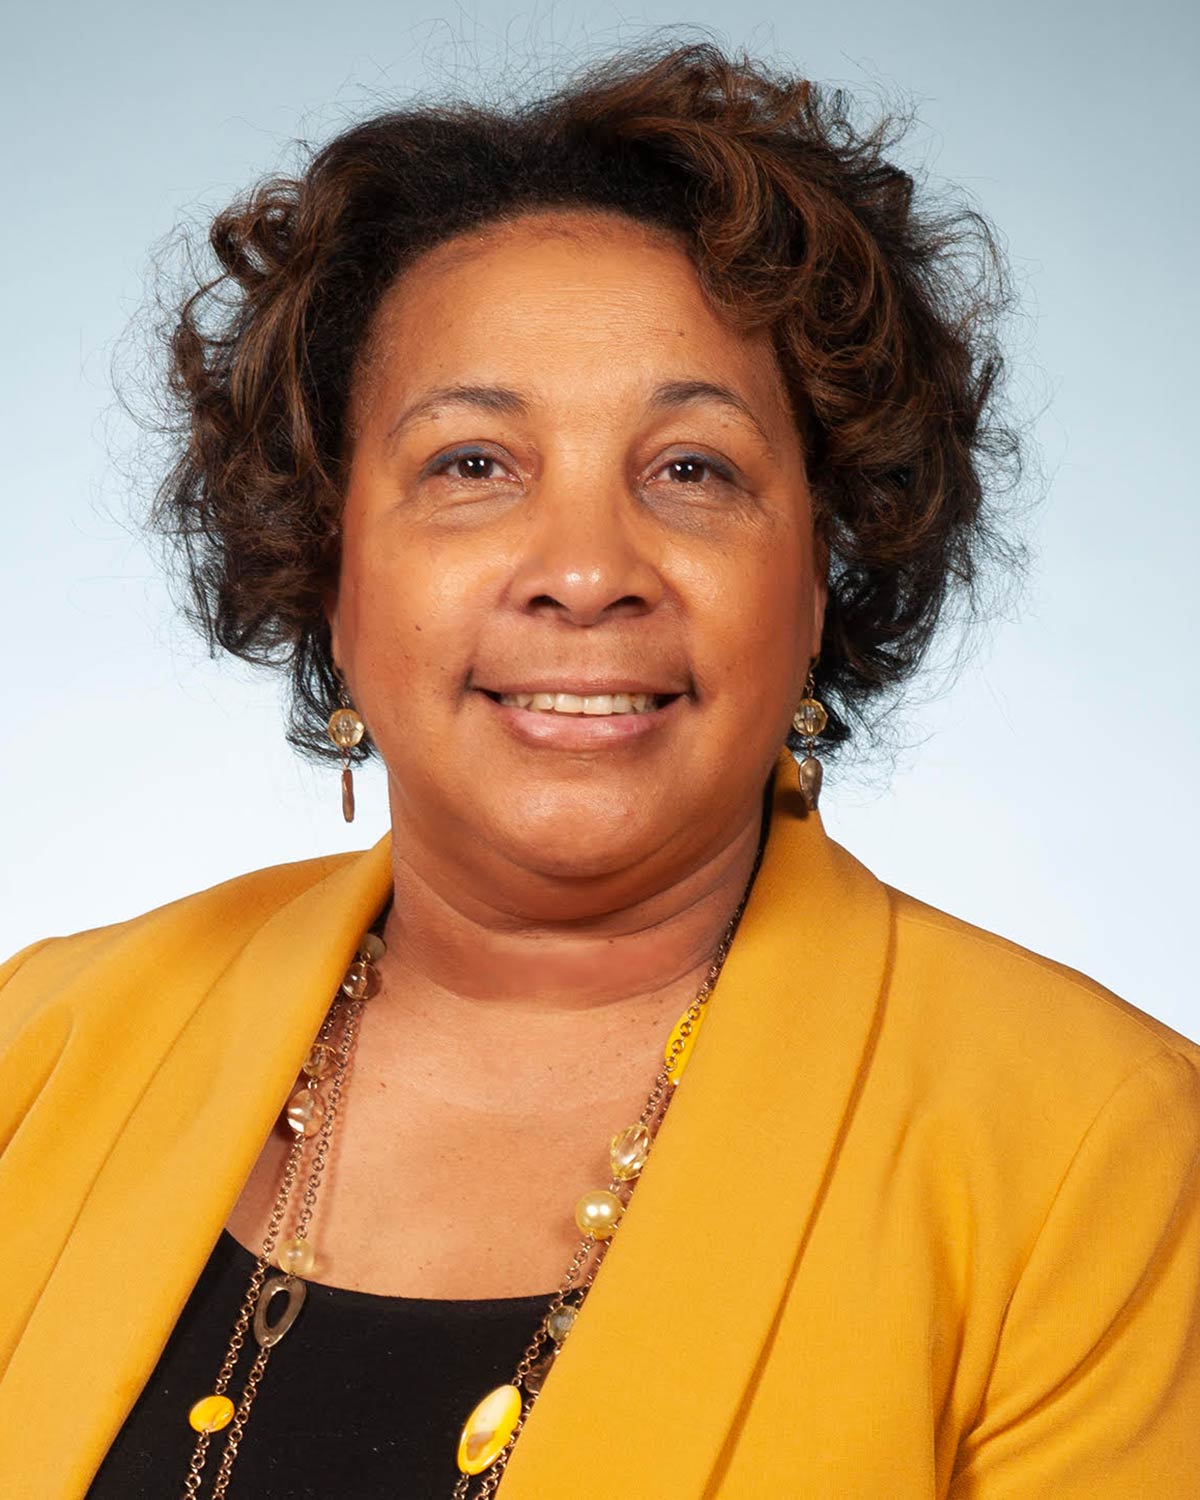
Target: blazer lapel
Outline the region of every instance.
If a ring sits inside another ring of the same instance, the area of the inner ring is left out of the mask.
[[[100,982],[114,990],[108,1013],[115,1017],[140,991],[148,996],[142,1027],[145,1081],[126,1116],[106,1126],[111,1142],[61,1251],[51,1249],[41,1293],[3,1378],[2,1405],[36,1425],[38,1441],[21,1449],[11,1495],[16,1498],[81,1495],[142,1387],[291,1089],[359,937],[382,907],[391,886],[390,841],[385,837],[373,849],[339,862],[262,922],[215,984],[189,982],[188,944],[203,940],[184,901],[161,916],[150,940],[131,939],[126,961],[104,968]],[[101,1054],[94,1042],[81,1048],[88,1067],[95,1068]],[[79,1111],[79,1103],[54,1095],[48,1105]],[[72,1396],[63,1394],[64,1361],[70,1364]],[[84,991],[97,982],[86,969],[78,980]],[[80,1001],[80,1017],[98,1012],[95,1003]],[[285,866],[279,884],[297,877]]]
[[[777,762],[769,836],[760,870],[688,1067],[594,1285],[514,1448],[497,1492],[505,1500],[571,1500],[593,1492],[598,1463],[612,1464],[618,1493],[660,1500],[694,1500],[703,1494],[749,1386],[836,1155],[874,1028],[889,946],[890,918],[886,888],[824,832],[818,815],[805,815],[790,754],[784,751]]]

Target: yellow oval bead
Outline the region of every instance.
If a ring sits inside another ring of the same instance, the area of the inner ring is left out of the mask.
[[[703,1007],[693,1021],[691,1031],[683,1040],[683,1045],[672,1066],[670,1061],[673,1046],[677,1038],[681,1036],[681,1029],[687,1016],[687,1011],[682,1015],[673,1030],[664,1049],[664,1060],[668,1065],[668,1076],[673,1084],[677,1084],[690,1058],[699,1032],[707,1013],[707,1007]]]
[[[198,1432],[215,1432],[221,1430],[231,1422],[235,1413],[234,1404],[228,1396],[213,1394],[200,1399],[191,1407],[189,1414],[189,1422],[192,1428]]]
[[[610,1162],[614,1178],[620,1181],[630,1180],[638,1176],[648,1158],[652,1138],[646,1126],[639,1122],[615,1134],[610,1144]]]
[[[623,1210],[621,1200],[613,1193],[605,1188],[586,1193],[578,1202],[575,1214],[577,1226],[595,1239],[607,1239],[612,1235]]]
[[[458,1445],[457,1462],[460,1472],[471,1475],[478,1474],[491,1465],[506,1445],[521,1416],[522,1402],[520,1391],[515,1385],[507,1384],[494,1389],[477,1404],[464,1424]]]

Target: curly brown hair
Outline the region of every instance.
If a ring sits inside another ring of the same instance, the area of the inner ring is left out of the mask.
[[[394,278],[430,247],[483,224],[552,205],[617,212],[682,235],[705,291],[740,329],[769,329],[803,439],[817,531],[829,549],[829,592],[816,688],[831,717],[821,745],[838,746],[919,666],[952,595],[976,601],[985,558],[1019,570],[1024,548],[1000,536],[991,500],[1021,468],[1018,433],[994,417],[1002,365],[997,329],[1012,299],[993,229],[975,209],[916,209],[913,176],[884,159],[896,136],[893,119],[856,131],[845,96],[704,43],[627,51],[590,67],[544,98],[500,108],[441,103],[381,113],[336,135],[297,176],[269,176],[212,220],[207,239],[216,260],[172,307],[167,327],[173,461],[152,506],[151,524],[182,549],[190,614],[216,649],[289,672],[291,743],[316,755],[336,755],[325,726],[340,689],[321,601],[338,569],[341,496],[350,445],[349,394],[369,347],[373,315]]]

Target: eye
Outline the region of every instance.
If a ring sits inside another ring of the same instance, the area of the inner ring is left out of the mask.
[[[654,473],[665,475],[670,483],[681,486],[700,486],[711,482],[734,483],[734,473],[729,467],[706,455],[698,454],[685,454],[670,459]]]
[[[485,481],[497,478],[504,465],[492,454],[473,448],[461,448],[442,455],[433,461],[426,469],[427,476],[445,475],[453,480],[470,481]]]

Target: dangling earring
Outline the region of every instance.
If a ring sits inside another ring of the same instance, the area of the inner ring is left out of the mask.
[[[342,760],[341,783],[343,816],[346,822],[352,822],[355,814],[355,805],[352,770],[349,752],[362,741],[365,731],[365,724],[351,703],[347,690],[343,684],[340,693],[341,706],[330,715],[327,728],[329,738],[340,751]]]
[[[827,727],[828,717],[825,707],[814,695],[815,690],[814,671],[809,668],[804,697],[798,706],[792,721],[794,730],[805,738],[805,759],[798,765],[798,781],[807,809],[812,812],[817,809],[821,788],[823,771],[822,764],[814,753],[815,739]]]

